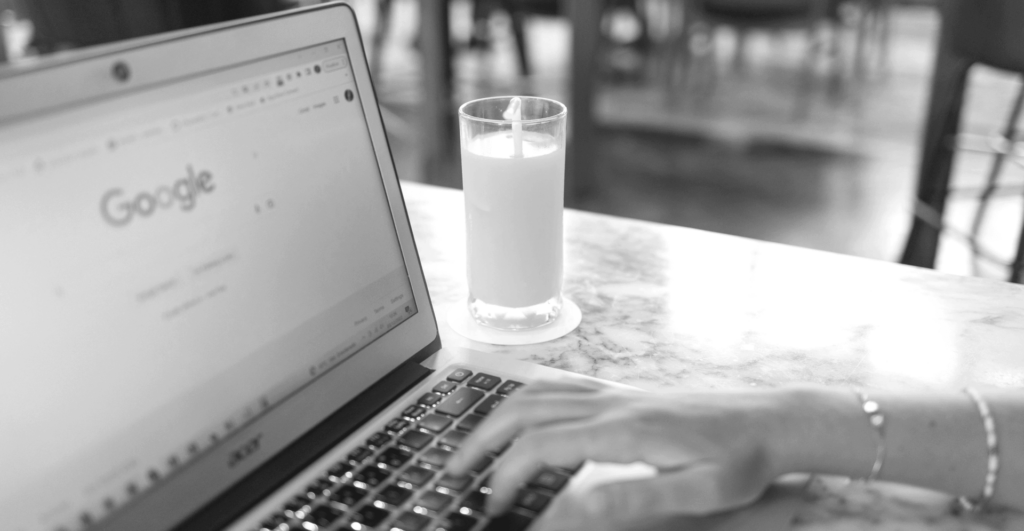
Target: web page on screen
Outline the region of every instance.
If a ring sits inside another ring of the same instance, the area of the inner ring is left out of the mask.
[[[0,434],[0,508],[17,518],[12,529],[79,528],[151,487],[325,371],[331,369],[417,311],[344,43],[337,41],[26,122],[0,129],[0,324],[0,416],[5,422]],[[301,339],[311,334],[321,339],[313,346]],[[167,437],[165,426],[176,426],[177,436]]]

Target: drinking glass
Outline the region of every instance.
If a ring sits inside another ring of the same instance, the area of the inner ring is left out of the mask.
[[[501,330],[525,330],[545,325],[557,319],[562,308],[564,171],[567,109],[563,104],[550,99],[522,96],[503,96],[470,101],[459,108],[463,186],[465,198],[467,237],[468,302],[470,315],[480,324]]]

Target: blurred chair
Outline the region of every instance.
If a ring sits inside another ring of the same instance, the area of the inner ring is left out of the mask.
[[[520,74],[525,77],[531,76],[532,71],[531,64],[526,46],[527,38],[525,30],[525,20],[531,16],[562,16],[561,2],[557,0],[500,0],[499,5],[509,14],[519,62]]]
[[[473,8],[474,28],[470,44],[476,47],[486,47],[488,36],[485,30],[490,15],[497,9],[503,10],[510,16],[520,72],[523,76],[530,76],[531,68],[526,48],[525,21],[529,16],[559,16],[562,11],[560,0],[473,0]],[[374,73],[380,73],[380,50],[389,32],[391,24],[392,0],[378,0],[378,22],[373,38],[374,56],[372,60],[371,68]]]
[[[822,24],[834,22],[834,2],[830,0],[683,0],[683,28],[672,48],[682,52],[684,73],[687,78],[692,77],[696,55],[714,56],[714,31],[721,26],[733,28],[737,34],[737,47],[734,61],[739,66],[743,64],[746,33],[753,30],[779,31],[784,30],[799,30],[807,33],[807,50],[801,69],[800,88],[796,95],[798,116],[806,113],[809,92],[813,83],[813,64],[822,47],[817,31]],[[677,60],[672,57],[667,75],[667,81],[671,91],[672,69]],[[712,67],[709,82],[714,83],[714,71]]]
[[[1001,69],[1024,74],[1024,0],[946,0],[941,4],[942,24],[919,172],[913,223],[901,260],[905,264],[933,268],[938,248],[946,200],[950,190],[951,175],[967,76],[972,65],[979,63]],[[1024,99],[1024,88],[1015,101],[997,148],[986,188],[983,193],[970,238],[973,251],[978,254],[977,235],[988,199],[997,184],[998,176],[1007,156],[1011,154],[1016,134],[1016,125]],[[1024,230],[1022,230],[1015,259],[1011,266],[1010,281],[1019,283],[1024,265]]]

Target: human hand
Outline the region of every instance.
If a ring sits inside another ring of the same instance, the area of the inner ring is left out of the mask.
[[[639,520],[681,514],[702,515],[746,505],[756,500],[781,471],[775,469],[770,442],[782,407],[775,392],[699,392],[664,394],[614,388],[588,381],[537,382],[518,391],[472,433],[449,463],[449,473],[464,475],[479,458],[518,435],[518,441],[506,452],[490,479],[491,495],[488,501],[488,514],[499,514],[509,509],[520,486],[544,466],[573,468],[585,460],[616,463],[645,462],[659,470],[653,478],[602,485],[576,498],[562,496],[537,524],[544,529],[618,529],[630,527]]]

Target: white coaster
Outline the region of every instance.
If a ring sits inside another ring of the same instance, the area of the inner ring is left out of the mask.
[[[455,332],[472,340],[495,345],[527,345],[547,342],[564,336],[576,329],[582,321],[582,314],[580,308],[574,303],[568,299],[563,297],[563,305],[559,316],[555,321],[534,329],[515,331],[503,331],[481,325],[474,320],[470,314],[467,303],[456,304],[448,314],[448,323]]]

